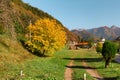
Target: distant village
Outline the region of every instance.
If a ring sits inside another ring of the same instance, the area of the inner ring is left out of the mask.
[[[92,45],[90,42],[86,41],[82,42],[78,42],[73,40],[74,41],[69,41],[68,48],[71,50],[77,50],[81,48],[91,49],[89,48],[94,49],[95,49],[97,45],[98,41],[99,43],[103,43],[107,40],[104,38],[99,39],[101,40],[94,42]],[[117,39],[113,40],[113,42],[118,43],[119,43],[119,47],[118,51],[120,54],[120,35]]]

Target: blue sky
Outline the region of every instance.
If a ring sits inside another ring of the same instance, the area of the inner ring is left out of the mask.
[[[109,26],[109,27],[113,25],[120,26],[120,0],[23,0],[23,2],[28,3],[33,6],[38,8],[51,15],[57,19],[66,27],[71,30],[71,29],[82,28],[87,29],[103,26]]]

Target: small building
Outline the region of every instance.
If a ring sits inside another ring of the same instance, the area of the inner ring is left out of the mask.
[[[101,38],[101,41],[100,42],[104,43],[105,42],[105,38]]]
[[[90,48],[90,46],[88,42],[80,42],[75,45],[76,47],[76,49],[81,48]]]
[[[72,50],[76,49],[75,45],[77,44],[77,41],[73,40],[72,42],[72,40],[67,43],[69,49]]]

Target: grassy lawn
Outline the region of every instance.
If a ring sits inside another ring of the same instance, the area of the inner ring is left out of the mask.
[[[86,61],[89,66],[95,68],[101,76],[105,78],[105,80],[120,80],[120,64],[115,62],[116,61],[112,61],[111,65],[107,68],[104,68],[104,63],[105,65],[103,58],[102,60],[102,56],[101,55],[96,53],[95,50],[89,50],[85,49],[87,50],[83,49],[78,51],[80,51],[79,55],[80,54],[81,55],[77,57],[79,58],[76,58],[75,63],[75,64],[80,66],[76,66],[79,68],[80,71],[79,72],[80,72],[82,68],[81,63],[82,60]],[[78,77],[79,78],[80,74],[79,76],[78,69],[76,70],[75,71],[75,75],[74,73],[75,78]],[[89,73],[87,78],[90,80],[91,80],[93,79],[89,77]]]
[[[106,69],[104,67],[104,62],[101,55],[97,54],[94,50],[83,49],[77,50],[69,50],[63,49],[63,50],[56,52],[54,57],[43,57],[33,56],[24,61],[22,59],[21,61],[23,62],[18,63],[10,61],[7,61],[11,59],[6,58],[8,57],[1,58],[1,61],[2,59],[6,59],[8,60],[4,63],[0,62],[0,79],[5,80],[21,80],[19,79],[26,80],[64,80],[64,74],[67,64],[71,61],[69,60],[74,60],[74,65],[70,67],[73,69],[74,72],[73,75],[73,80],[83,80],[83,74],[86,73],[87,75],[87,79],[92,80],[94,79],[86,72],[86,71],[82,64],[83,59],[85,61],[86,61],[89,66],[93,67],[97,70],[99,74],[108,80],[111,79],[116,78],[119,80],[117,77],[119,76],[120,78],[120,64],[117,63],[113,61],[111,65]],[[20,74],[21,69],[23,72],[24,76],[21,77]],[[8,54],[8,56],[11,56],[13,54]],[[7,57],[7,54],[3,54],[6,55]],[[2,53],[1,56],[3,55]],[[13,59],[15,56],[14,54],[14,56]],[[25,56],[24,58],[26,58]],[[18,61],[20,61],[19,59]],[[4,61],[6,60],[3,60]]]
[[[113,59],[112,63],[109,66],[108,68],[104,68],[105,67],[105,63],[104,60],[102,59],[102,56],[97,54],[96,52],[93,51],[91,51],[92,52],[87,54],[87,57],[89,58],[89,57],[93,58],[91,60],[93,59],[93,61],[91,61],[91,63],[88,64],[96,68],[96,69],[100,73],[101,76],[103,76],[104,78],[108,80],[112,79],[111,80],[120,80],[120,64],[115,62]],[[97,60],[94,60],[96,58]],[[92,57],[91,56],[92,56]],[[92,65],[91,65],[92,64]]]
[[[11,63],[10,64],[8,60],[8,62],[3,64],[3,65],[1,64],[2,69],[1,67],[0,69],[0,79],[6,80],[8,79],[19,80],[17,79],[28,80],[64,80],[64,75],[66,63],[67,65],[68,63],[70,61],[63,58],[69,58],[73,56],[74,55],[74,51],[64,50],[66,49],[62,50],[58,52],[56,52],[54,57],[42,57],[34,56],[33,59],[30,59],[18,64]],[[22,69],[24,76],[22,77],[20,76],[20,72]]]

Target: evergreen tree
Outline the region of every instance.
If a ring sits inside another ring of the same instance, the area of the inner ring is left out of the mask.
[[[103,44],[102,55],[105,60],[105,67],[106,69],[109,65],[109,64],[113,58],[114,58],[117,51],[116,45],[113,43],[109,41],[107,41]]]

